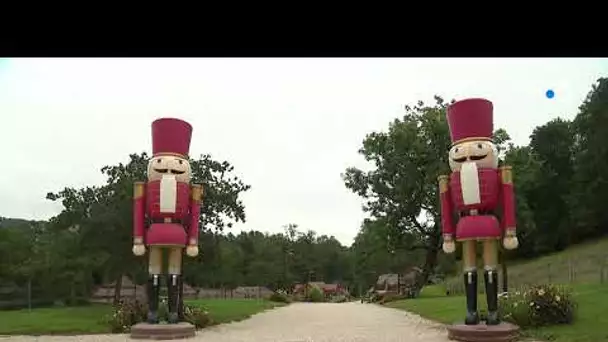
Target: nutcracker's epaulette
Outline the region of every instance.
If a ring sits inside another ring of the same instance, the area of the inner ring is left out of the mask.
[[[503,184],[512,184],[512,167],[507,165],[503,166],[502,166],[498,169],[500,170],[501,178]]]

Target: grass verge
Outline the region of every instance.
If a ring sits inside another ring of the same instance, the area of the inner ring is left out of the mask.
[[[573,285],[574,295],[578,305],[576,320],[573,325],[552,326],[535,329],[524,330],[524,335],[538,339],[560,342],[599,342],[608,341],[608,317],[605,313],[608,306],[608,286],[599,284]],[[423,291],[420,298],[398,301],[386,304],[386,306],[409,311],[416,313],[426,318],[443,323],[450,324],[464,319],[465,301],[464,296],[454,296],[446,297],[444,292],[432,288],[428,291]],[[485,307],[485,298],[480,293],[479,300],[479,308]]]
[[[26,310],[22,310],[0,311],[0,335],[11,335],[15,334],[32,335],[55,334],[83,334],[106,333],[109,331],[107,326],[102,321],[103,317],[111,313],[112,309],[110,305],[89,305],[91,306],[72,307],[35,308],[30,311]]]
[[[104,316],[110,314],[112,310],[111,305],[89,305],[91,306],[71,307],[37,308],[32,310],[0,311],[0,335],[65,335],[109,333],[108,327],[103,321]],[[264,300],[250,299],[204,299],[187,301],[188,304],[205,308],[209,313],[214,322],[218,324],[242,320],[247,318],[254,314],[265,310],[284,305]]]
[[[218,324],[238,321],[249,318],[251,315],[270,309],[286,305],[285,303],[278,303],[265,300],[251,299],[232,299],[228,300],[222,299],[206,299],[200,300],[187,301],[188,304],[205,308],[209,313],[214,323]]]

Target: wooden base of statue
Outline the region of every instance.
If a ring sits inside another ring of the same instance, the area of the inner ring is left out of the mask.
[[[175,324],[169,324],[161,323],[157,324],[139,323],[135,325],[131,328],[131,339],[137,339],[162,340],[174,340],[190,338],[195,336],[196,332],[195,326],[186,322],[182,322]]]
[[[454,324],[447,327],[448,333],[448,339],[456,341],[467,342],[513,342],[518,340],[519,336],[519,327],[509,323],[503,322],[498,325],[487,325],[483,322],[476,325]]]

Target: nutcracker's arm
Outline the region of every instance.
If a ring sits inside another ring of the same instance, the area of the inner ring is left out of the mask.
[[[134,244],[142,244],[144,239],[145,213],[145,182],[134,182],[133,205],[133,230]]]
[[[512,175],[512,166],[504,166],[500,168],[500,176],[502,191],[503,212],[502,219],[502,225],[506,232],[515,233],[516,225],[515,199],[513,186]]]
[[[191,187],[191,208],[190,212],[189,237],[189,245],[198,245],[199,223],[201,204],[203,192],[203,187],[199,184],[193,184]]]
[[[449,176],[445,175],[438,176],[440,198],[441,212],[441,219],[442,233],[446,238],[446,236],[453,237],[455,231],[454,228],[453,215],[452,204],[450,196],[449,180]]]

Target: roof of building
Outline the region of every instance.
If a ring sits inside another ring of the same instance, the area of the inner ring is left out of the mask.
[[[294,285],[294,291],[298,291],[304,289],[305,286],[316,286],[325,291],[338,291],[341,287],[341,285],[337,283],[333,283],[329,284],[322,282],[310,282],[306,284],[299,283]]]
[[[399,283],[398,279],[399,275],[395,273],[390,273],[388,274],[383,274],[379,276],[376,282],[377,286],[383,286],[386,284],[389,286],[395,286]],[[417,277],[423,270],[418,267],[411,267],[409,271],[401,276],[401,282],[407,283],[415,281]]]

